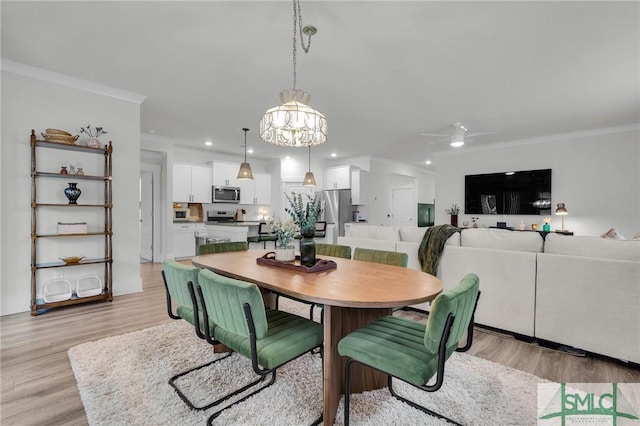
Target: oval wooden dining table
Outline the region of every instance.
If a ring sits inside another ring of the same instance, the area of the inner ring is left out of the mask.
[[[438,278],[420,271],[393,266],[362,261],[324,256],[319,257],[336,263],[335,269],[312,273],[258,264],[256,259],[263,256],[269,250],[250,250],[202,255],[193,258],[192,263],[196,266],[210,270],[225,276],[254,283],[261,288],[266,306],[273,307],[276,293],[324,305],[324,340],[323,423],[332,426],[343,389],[344,361],[337,351],[337,345],[342,337],[378,318],[392,313],[392,308],[432,301],[442,290],[442,283]],[[386,387],[387,375],[357,364],[352,370],[352,393]]]

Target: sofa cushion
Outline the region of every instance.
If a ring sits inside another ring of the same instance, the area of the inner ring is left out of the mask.
[[[535,253],[543,251],[543,244],[544,240],[538,232],[510,231],[511,230],[493,229],[473,228],[471,229],[464,229],[461,233],[461,246],[467,247],[484,248],[533,252]]]
[[[544,252],[551,254],[559,254],[619,260],[640,261],[640,240],[620,240],[590,236],[568,236],[554,233],[550,233],[545,239]]]
[[[369,233],[368,238],[373,239],[380,240],[395,241],[399,241],[399,233],[397,229],[393,227],[387,226],[369,226]]]
[[[415,242],[421,242],[428,227],[400,227],[399,231],[400,235],[400,241]]]

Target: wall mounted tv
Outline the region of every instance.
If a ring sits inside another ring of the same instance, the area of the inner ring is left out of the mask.
[[[551,215],[551,168],[542,170],[515,171],[465,176],[465,214],[471,214],[537,215]]]

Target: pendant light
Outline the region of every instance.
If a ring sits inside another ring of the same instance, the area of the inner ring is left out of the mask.
[[[308,147],[309,151],[309,167],[308,171],[305,175],[303,182],[303,186],[316,186],[316,183],[315,178],[310,168],[311,163],[310,162],[310,154],[311,146]]]
[[[307,53],[310,46],[311,38],[318,30],[312,26],[302,27],[301,9],[299,0],[293,0],[293,89],[280,92],[280,99],[282,104],[270,109],[265,113],[260,122],[260,136],[266,142],[276,145],[294,147],[300,147],[316,145],[324,143],[327,138],[327,122],[324,115],[308,105],[310,98],[309,94],[301,90],[296,89],[296,74],[297,32],[299,26],[302,49]],[[308,42],[305,47],[303,34],[308,36]]]
[[[253,175],[249,163],[247,163],[246,156],[247,149],[246,146],[246,136],[249,129],[247,128],[243,128],[244,134],[244,162],[240,166],[239,171],[237,177],[238,180],[253,180]]]

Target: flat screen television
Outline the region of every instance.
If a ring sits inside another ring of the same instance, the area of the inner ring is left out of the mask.
[[[541,170],[515,171],[473,175],[465,175],[465,214],[493,214],[516,215],[551,215],[551,169],[543,169]]]

